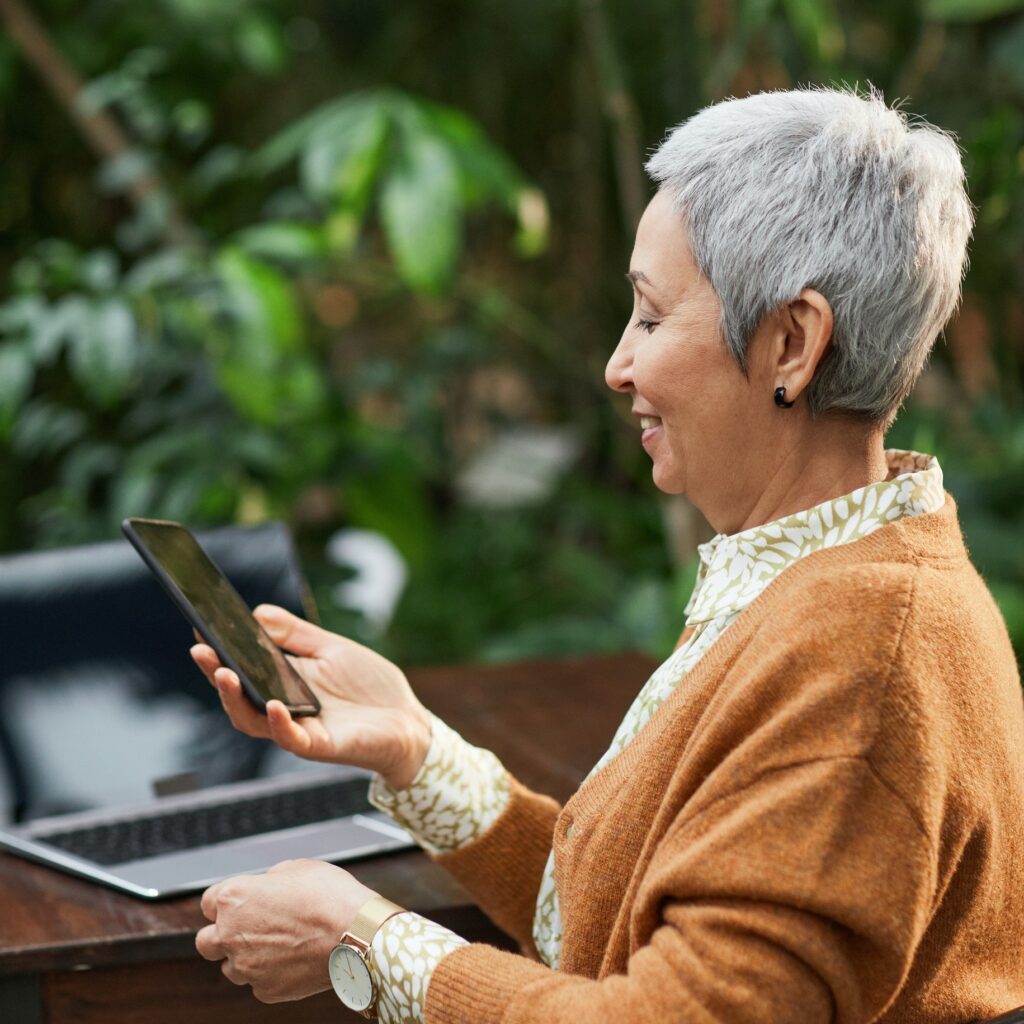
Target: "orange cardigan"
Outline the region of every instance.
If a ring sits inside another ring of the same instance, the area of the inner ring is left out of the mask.
[[[532,1024],[710,1022],[960,1024],[1024,1004],[1024,715],[1019,674],[1002,616],[967,554],[950,494],[940,511],[899,520],[857,541],[811,554],[789,568],[750,604],[672,693],[630,745],[584,784],[564,807],[511,779],[511,803],[488,831],[465,847],[434,857],[469,890],[495,922],[532,951],[531,925],[538,885],[552,842],[564,930],[560,969],[477,942],[445,956],[428,984],[426,1024]]]

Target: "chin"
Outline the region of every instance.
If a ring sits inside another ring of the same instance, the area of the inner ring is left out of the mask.
[[[685,479],[682,473],[660,468],[656,462],[652,467],[652,478],[656,487],[665,494],[676,495],[685,493]]]

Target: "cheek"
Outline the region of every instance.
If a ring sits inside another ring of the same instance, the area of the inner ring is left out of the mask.
[[[666,340],[638,355],[635,368],[635,380],[639,393],[652,404],[663,420],[670,424],[680,425],[702,415],[709,381],[709,368],[700,353],[680,340]]]

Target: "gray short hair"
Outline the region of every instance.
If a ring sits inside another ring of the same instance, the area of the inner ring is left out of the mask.
[[[958,147],[950,133],[889,107],[875,88],[865,96],[852,89],[811,87],[726,100],[705,108],[672,130],[645,166],[652,179],[671,196],[683,216],[695,260],[720,299],[724,340],[746,373],[746,345],[765,315],[812,286],[828,299],[834,312],[833,344],[806,391],[812,416],[831,410],[849,410],[887,429],[923,369],[934,341],[959,300],[973,218]]]

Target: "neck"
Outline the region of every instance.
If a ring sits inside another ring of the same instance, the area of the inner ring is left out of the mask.
[[[785,453],[773,462],[765,464],[768,476],[760,475],[760,489],[746,502],[734,503],[732,513],[722,517],[721,524],[711,523],[720,533],[732,534],[779,519],[849,493],[860,487],[885,480],[888,475],[882,431],[875,429],[851,427],[850,418],[821,417],[785,443],[782,449]]]

